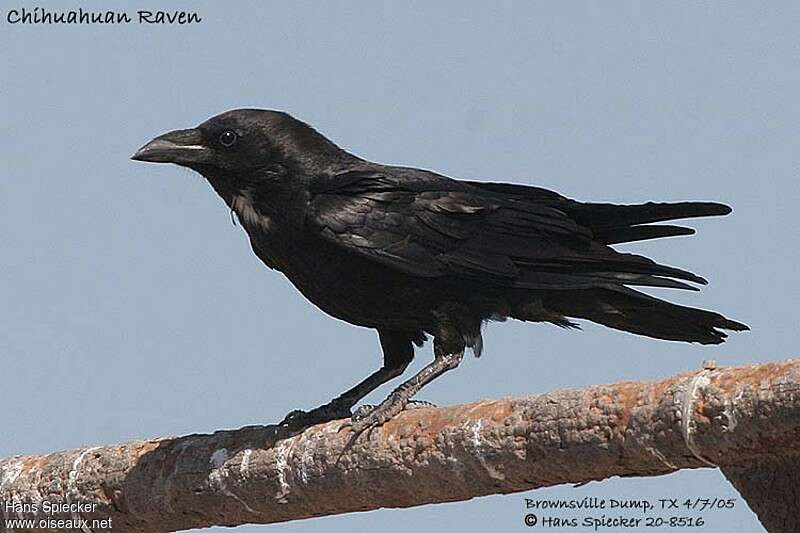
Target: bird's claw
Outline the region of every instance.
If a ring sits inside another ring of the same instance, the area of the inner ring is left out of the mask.
[[[355,434],[358,435],[371,428],[380,426],[404,410],[436,407],[436,405],[430,402],[422,400],[410,400],[403,402],[398,401],[391,397],[378,406],[365,404],[357,408],[352,414],[350,427]]]
[[[423,400],[412,400],[414,399],[408,401],[404,407],[404,410],[415,409],[434,408],[439,407],[435,403]]]
[[[363,420],[368,417],[370,413],[374,411],[378,406],[370,404],[363,404],[353,411],[351,418],[351,422],[357,422]]]
[[[351,416],[350,408],[346,405],[334,402],[329,403],[308,411],[297,409],[289,412],[279,424],[279,426],[294,429],[304,428],[342,418],[347,418]]]
[[[364,405],[358,408],[352,417],[350,426],[355,438],[368,430],[382,425],[402,410],[402,408],[386,408],[381,405],[375,406]]]

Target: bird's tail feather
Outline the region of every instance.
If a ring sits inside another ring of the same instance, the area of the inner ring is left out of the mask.
[[[607,244],[613,244],[658,238],[662,237],[694,234],[694,229],[672,225],[648,225],[652,223],[678,219],[726,215],[731,212],[731,208],[723,204],[708,202],[651,203],[632,205],[619,205],[603,203],[575,203],[570,204],[569,213],[578,223],[591,229],[596,239]]]
[[[694,230],[686,227],[670,225],[653,226],[648,224],[679,219],[727,215],[733,210],[727,205],[711,202],[698,202],[648,203],[629,205],[623,205],[608,203],[585,203],[566,198],[557,193],[543,188],[505,183],[481,182],[466,182],[473,186],[489,192],[507,197],[520,198],[540,204],[546,205],[565,212],[579,224],[592,231],[594,239],[605,244],[613,244],[673,236],[694,234]]]
[[[705,344],[721,344],[727,336],[723,330],[743,331],[750,329],[746,325],[729,319],[717,313],[670,303],[628,288],[621,287],[617,289],[593,289],[582,291],[577,291],[568,298],[555,296],[544,302],[547,308],[569,317],[588,319],[608,327],[654,338]]]

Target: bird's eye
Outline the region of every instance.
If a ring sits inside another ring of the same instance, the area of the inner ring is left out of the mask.
[[[238,135],[234,131],[230,130],[226,130],[221,134],[219,138],[219,142],[225,147],[229,147],[233,145],[238,139]]]

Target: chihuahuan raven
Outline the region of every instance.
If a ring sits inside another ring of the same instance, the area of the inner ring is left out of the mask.
[[[685,218],[728,214],[732,210],[724,204],[705,202],[651,203],[624,205],[579,202],[542,188],[503,183],[460,181],[430,171],[373,163],[346,152],[307,124],[283,112],[240,108],[216,116],[194,128],[171,131],[150,141],[132,156],[133,160],[182,165],[200,173],[237,216],[248,236],[254,252],[268,267],[281,271],[304,296],[325,312],[352,324],[376,329],[383,354],[383,366],[332,401],[309,412],[292,411],[282,423],[292,428],[350,416],[356,434],[394,417],[423,386],[459,364],[467,347],[479,356],[483,347],[481,326],[491,319],[548,322],[564,328],[578,327],[570,318],[586,319],[612,328],[659,339],[717,345],[725,340],[724,330],[745,331],[747,326],[716,313],[673,304],[637,291],[632,287],[662,287],[697,290],[692,284],[707,284],[705,279],[687,271],[657,263],[643,256],[618,252],[610,245],[694,233],[690,228],[652,223]],[[428,335],[433,338],[434,361],[396,388],[379,406],[350,412],[357,402],[380,385],[402,374]]]

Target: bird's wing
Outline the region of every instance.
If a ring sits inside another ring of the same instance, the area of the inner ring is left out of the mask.
[[[592,231],[548,199],[559,197],[554,193],[543,194],[542,199],[488,190],[424,171],[388,167],[384,170],[355,171],[314,180],[306,219],[308,228],[323,238],[349,251],[408,274],[425,277],[451,276],[480,279],[508,286],[545,289],[580,288],[610,285],[643,285],[692,288],[674,278],[703,283],[703,279],[684,271],[661,265],[641,256],[619,253],[594,238]]]

